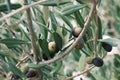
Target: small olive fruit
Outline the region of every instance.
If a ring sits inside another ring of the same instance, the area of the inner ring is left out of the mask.
[[[29,68],[27,63],[23,63],[23,65],[22,63],[20,68],[23,73],[26,73],[27,72]]]
[[[80,27],[75,27],[72,31],[72,33],[74,37],[78,37],[82,30]]]
[[[110,52],[112,50],[112,46],[109,44],[105,42],[102,42],[102,47],[108,52]]]
[[[87,62],[88,64],[92,64],[93,60],[93,57],[87,57],[86,63]]]
[[[35,77],[37,74],[38,73],[34,70],[29,70],[26,74],[27,79],[28,78]]]
[[[103,66],[104,63],[102,59],[98,57],[95,57],[92,62],[95,66],[99,67]]]
[[[54,52],[56,49],[56,44],[53,40],[53,42],[49,42],[48,45],[48,47],[49,51]]]

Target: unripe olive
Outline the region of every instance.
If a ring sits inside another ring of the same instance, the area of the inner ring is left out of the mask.
[[[74,37],[78,37],[82,30],[80,27],[75,27],[72,31],[72,33]]]
[[[108,52],[110,52],[112,50],[112,46],[109,44],[105,42],[100,42],[102,43],[102,47]]]
[[[34,70],[29,70],[26,75],[27,78],[31,78],[36,76],[37,74],[38,73]]]
[[[100,57],[95,57],[92,62],[93,62],[94,65],[98,67],[104,66],[102,65],[104,64],[103,59],[99,58]]]
[[[49,42],[48,45],[48,47],[49,51],[54,52],[56,49],[56,44],[53,40],[53,42]]]
[[[88,57],[86,61],[88,64],[92,64],[93,60],[93,57]]]
[[[24,63],[20,65],[22,66],[20,68],[23,73],[26,73],[27,72],[29,68],[27,64],[28,63]]]

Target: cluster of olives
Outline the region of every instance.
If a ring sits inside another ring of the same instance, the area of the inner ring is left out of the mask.
[[[99,57],[91,58],[93,57],[88,57],[87,60],[88,65],[89,64],[93,64],[98,67],[99,67],[103,66],[104,62],[102,61],[104,60]]]
[[[102,61],[104,60],[99,57],[94,57],[96,58],[89,57],[87,60],[88,65],[89,64],[93,64],[98,67],[99,67],[103,66],[104,62]],[[112,50],[112,46],[109,44],[105,42],[101,42],[103,48],[108,52],[110,52]]]
[[[91,57],[93,58],[89,57],[87,61],[88,64],[93,64],[98,67],[104,66],[103,65],[104,63],[102,58],[98,57],[93,57],[95,58]],[[76,27],[71,31],[73,36],[76,37],[78,37],[82,30],[80,27]],[[103,48],[108,52],[110,52],[112,50],[112,46],[109,44],[105,42],[101,42]],[[83,45],[80,43],[81,44],[77,44],[75,48],[80,49],[82,49]]]

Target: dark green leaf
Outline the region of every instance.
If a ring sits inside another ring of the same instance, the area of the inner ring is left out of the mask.
[[[50,53],[48,47],[48,41],[47,43],[46,39],[39,39],[39,44],[43,52],[43,53],[48,54]]]
[[[98,39],[102,39],[102,25],[100,17],[98,17]]]
[[[117,14],[120,18],[120,5],[118,5],[116,6]]]
[[[73,51],[72,49],[72,54],[75,60],[78,61],[79,61],[81,55],[79,50],[78,49],[74,49]]]
[[[6,44],[7,45],[15,45],[26,44],[28,42],[18,39],[11,38],[9,39],[0,39],[0,43]]]
[[[7,5],[5,3],[1,3],[0,6],[0,12],[4,12],[7,11]],[[11,9],[17,9],[21,7],[21,5],[17,3],[15,4],[11,4]]]
[[[75,16],[77,22],[82,29],[84,26],[84,20],[81,15],[79,11],[75,11],[77,12],[74,12],[74,16]]]
[[[61,69],[62,65],[62,61],[61,61],[57,62],[57,63],[55,67],[50,73],[53,74],[57,72]]]
[[[57,6],[58,5],[57,0],[50,0],[48,1],[42,2],[41,5],[48,6]],[[70,2],[70,0],[60,0],[59,6],[60,5],[65,4]]]
[[[50,12],[50,16],[52,24],[52,28],[56,31],[57,27],[58,27],[57,24],[58,24],[54,14],[53,12]]]
[[[50,31],[49,28],[47,26],[41,23],[37,23],[42,27],[43,27],[42,32],[43,30],[43,29],[48,31],[48,32],[52,33],[51,29]]]
[[[54,32],[53,35],[54,39],[58,49],[61,50],[62,48],[62,42],[63,44],[62,39],[61,37],[58,33]]]
[[[23,77],[25,76],[16,66],[11,63],[8,64],[8,66],[9,64],[8,69],[14,73],[15,74],[22,78]]]
[[[75,0],[81,4],[83,4],[82,0]]]
[[[66,21],[64,22],[69,26],[71,30],[73,30],[73,26],[68,18],[69,17],[63,16],[65,15],[60,15],[60,17],[64,20],[62,21]]]

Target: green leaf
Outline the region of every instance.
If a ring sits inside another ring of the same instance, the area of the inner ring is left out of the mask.
[[[15,74],[21,77],[21,78],[26,76],[22,73],[23,72],[19,70],[16,66],[11,63],[8,63],[9,66],[8,67],[9,70],[11,71]]]
[[[59,15],[63,20],[70,28],[71,29],[73,30],[73,26],[68,18],[69,17],[67,17],[63,15]]]
[[[18,39],[11,38],[9,39],[0,39],[0,43],[6,44],[8,46],[15,45],[26,44],[28,42]]]
[[[48,41],[47,43],[46,39],[39,39],[39,44],[43,52],[43,53],[48,54],[50,53],[48,47]]]
[[[116,6],[117,14],[120,18],[120,6],[118,5]]]
[[[62,42],[63,44],[61,36],[56,32],[54,32],[53,35],[56,45],[59,51],[60,50],[62,49]]]
[[[57,21],[53,12],[50,12],[50,16],[52,24],[52,28],[56,31],[57,27],[57,23],[58,25]],[[55,24],[56,24],[56,25],[55,26]]]
[[[102,39],[102,25],[100,17],[98,17],[98,39]]]
[[[79,11],[75,11],[77,12],[74,12],[74,16],[75,16],[77,22],[82,29],[84,26],[84,20],[81,15]]]
[[[46,30],[51,33],[53,32],[50,30],[49,29],[47,26],[41,23],[37,23],[42,27],[44,27],[42,28]]]
[[[86,56],[83,52],[79,60],[79,70],[82,71],[85,69],[86,60]]]
[[[48,28],[47,24],[44,19],[44,14],[38,9],[40,8],[37,8],[38,12],[37,11],[36,18],[37,22],[35,21],[39,26],[40,30],[40,34],[44,35],[43,36],[43,38],[47,39],[48,32],[50,32],[49,28]]]
[[[81,55],[79,50],[78,49],[74,49],[73,51],[72,49],[72,54],[75,60],[78,61],[79,61]]]
[[[101,40],[101,42],[105,42],[111,45],[112,46],[117,46],[118,45],[120,40],[116,38],[109,38]]]
[[[6,12],[7,10],[7,4],[5,3],[1,3],[0,6],[0,12]],[[17,3],[15,4],[11,4],[10,7],[11,5],[11,9],[17,9],[21,7],[21,5]]]
[[[60,62],[57,62],[55,68],[49,73],[52,74],[53,74],[59,71],[62,66],[62,61],[58,61]]]
[[[14,53],[14,52],[9,49],[6,49],[6,50],[2,48],[2,50],[0,50],[0,56],[9,57],[14,58],[12,59],[17,59],[17,58]]]
[[[75,0],[81,4],[82,4],[84,3],[80,0]]]
[[[79,11],[78,10],[83,8],[87,6],[88,5],[83,4],[81,5],[69,5],[61,10],[61,13],[64,15],[69,15],[75,12],[75,11]]]
[[[57,0],[51,0],[47,1],[40,3],[41,5],[48,6],[57,6],[58,5]],[[70,0],[61,0],[59,3],[59,5],[62,5],[70,2]]]

